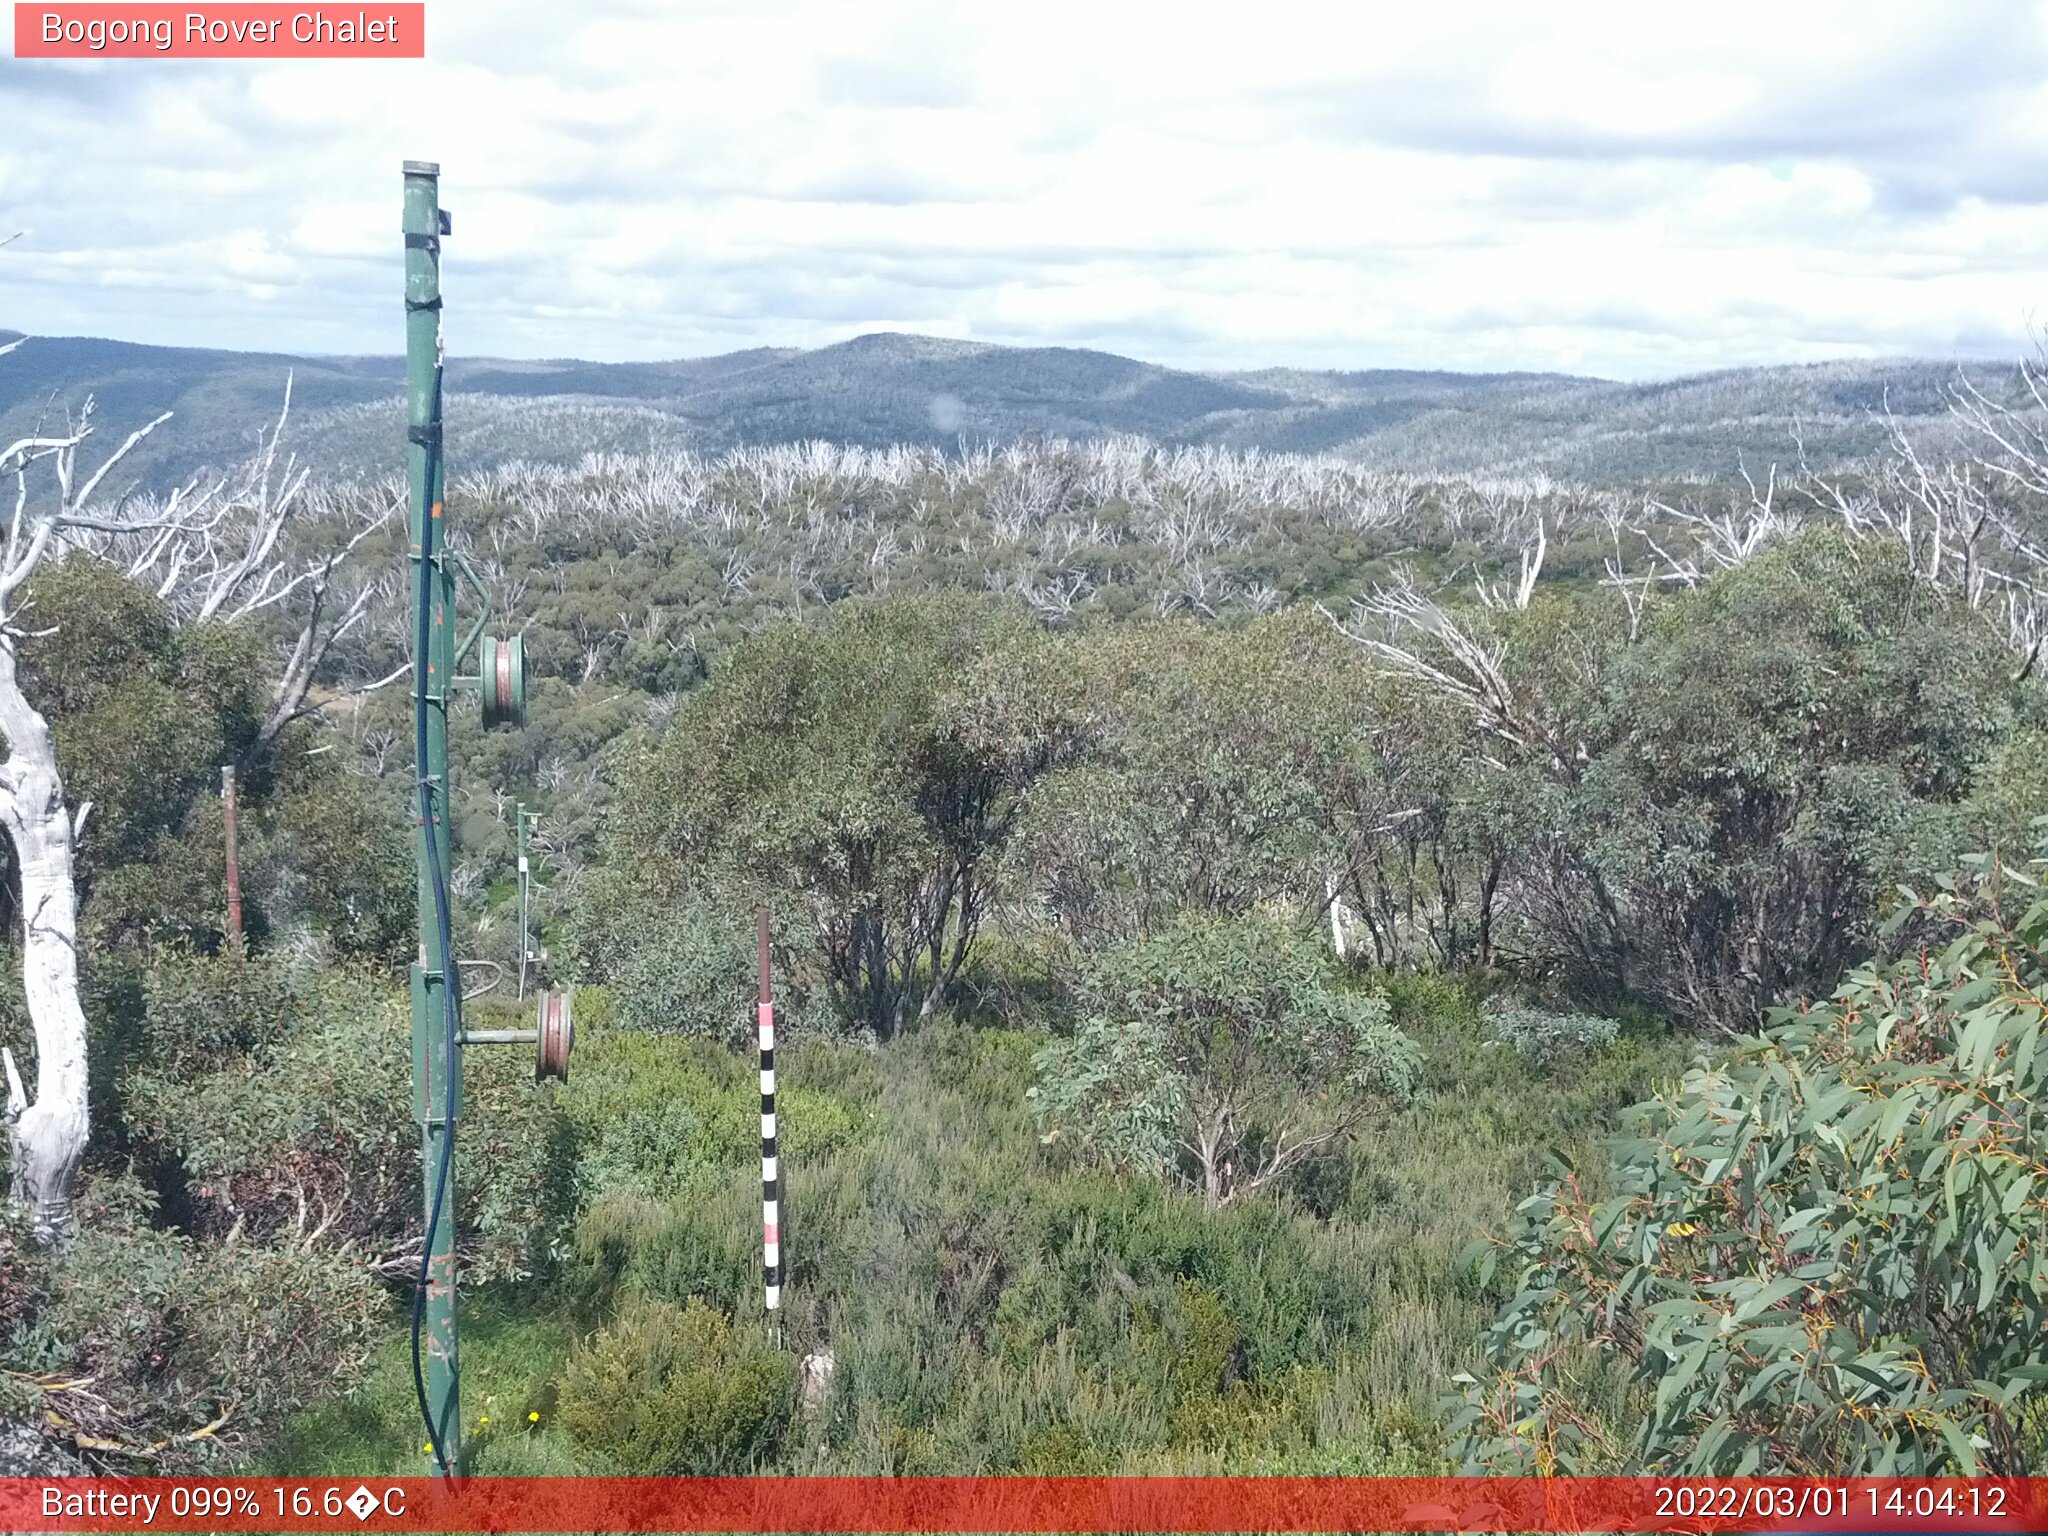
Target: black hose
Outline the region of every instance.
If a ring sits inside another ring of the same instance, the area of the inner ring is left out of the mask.
[[[430,619],[438,515],[432,501],[439,481],[441,446],[437,432],[426,442],[424,488],[429,505],[422,507],[414,674],[415,749],[419,808],[436,915],[437,967],[441,980],[445,1039],[444,1066],[445,1105],[442,1144],[415,1290],[411,1335],[412,1368],[417,1401],[433,1455],[443,1476],[454,1475],[450,1455],[429,1405],[421,1352],[425,1305],[430,1283],[433,1248],[451,1171],[456,1120],[456,1061],[458,1025],[448,892],[433,820],[434,776],[428,772],[429,648],[432,638]],[[442,419],[442,371],[437,357],[432,390],[432,425],[438,428]]]

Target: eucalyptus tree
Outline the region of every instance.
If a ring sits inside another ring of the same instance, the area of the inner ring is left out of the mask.
[[[1630,994],[1711,1029],[1745,1031],[1764,1007],[1829,985],[1870,940],[1885,883],[1904,875],[1928,831],[1966,801],[1981,761],[2017,725],[2041,712],[2039,700],[2015,684],[2010,654],[1995,630],[1913,570],[1896,546],[1821,525],[1761,543],[1635,611],[1593,595],[1538,593],[1526,609],[1461,608],[1406,583],[1367,597],[1351,630],[1383,667],[1463,714],[1520,791],[1523,848],[1502,895],[1521,923],[1521,959],[1611,998]]]
[[[1321,953],[1297,933],[1269,922],[1189,914],[1151,935],[1102,950],[1082,970],[1076,1031],[1039,1051],[1032,1100],[1050,1143],[1067,1142],[1088,1158],[1186,1182],[1199,1190],[1209,1211],[1265,1189],[1349,1136],[1379,1099],[1408,1090],[1420,1059],[1413,1043],[1391,1024],[1383,998],[1342,988]]]
[[[1453,1422],[1469,1470],[1784,1475],[1857,1470],[1908,1475],[2018,1475],[2042,1464],[2042,1383],[2048,1380],[2048,1284],[2038,1250],[2048,1174],[2035,1124],[2048,1065],[2048,903],[2040,899],[2047,866],[1980,856],[1902,904],[1895,916],[1902,955],[1856,967],[1830,997],[1770,1014],[1767,1028],[1640,1105],[1592,1178],[1566,1171],[1524,1200],[1509,1231],[1472,1249],[1480,1277],[1512,1291],[1487,1335],[1481,1363],[1461,1375]]]
[[[804,934],[805,969],[831,993],[850,1022],[884,1039],[940,1007],[966,965],[988,909],[1000,850],[1010,834],[1023,796],[1060,756],[1067,733],[1056,710],[1016,692],[1007,669],[989,664],[1000,654],[1031,655],[1047,639],[977,599],[957,598],[853,602],[808,622],[779,625],[750,638],[674,712],[669,730],[628,755],[606,879],[620,892],[619,915],[641,924],[640,942],[654,942],[664,915],[691,899],[710,899],[742,915],[762,900],[791,913]]]
[[[1347,816],[1356,809],[1372,721],[1365,668],[1307,614],[1280,614],[1229,627],[1178,617],[1089,630],[1055,660],[1060,670],[1033,683],[1042,698],[1067,693],[1085,747],[1040,786],[1020,821],[1015,857],[1021,877],[1069,940],[1086,949],[1152,931],[1185,912],[1235,917],[1274,904],[1314,918],[1331,902],[1330,881],[1340,866]]]

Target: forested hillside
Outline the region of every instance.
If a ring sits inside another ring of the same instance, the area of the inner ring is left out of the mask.
[[[884,332],[813,350],[766,349],[658,363],[503,360],[450,355],[449,441],[457,463],[478,468],[532,460],[573,466],[589,453],[710,452],[817,440],[852,446],[999,447],[1026,437],[1096,440],[1129,435],[1165,444],[1324,455],[1400,474],[1540,477],[1613,486],[1659,481],[1727,480],[1742,462],[1840,470],[1881,453],[1891,415],[1923,442],[1949,448],[1948,395],[1964,377],[2002,403],[2019,397],[2013,364],[1896,360],[1737,370],[1644,384],[1540,373],[1476,374],[1394,370],[1191,373],[1079,348],[1017,348]],[[291,377],[302,417],[294,446],[326,474],[382,475],[401,425],[398,358],[302,357],[141,346],[94,339],[27,337],[0,385],[0,431],[14,435],[91,392],[118,421],[174,409],[179,429],[153,437],[129,463],[155,488],[243,456]]]
[[[2048,1164],[2031,1115],[2047,1062],[2036,839],[2048,810],[2040,416],[1980,406],[1915,457],[1896,447],[1855,470],[1612,485],[1420,475],[1208,443],[810,444],[461,468],[448,517],[536,674],[522,728],[456,728],[454,926],[478,1028],[516,1025],[515,809],[532,805],[546,977],[578,986],[578,1045],[566,1083],[535,1085],[523,1056],[474,1048],[458,1159],[468,1463],[480,1471],[1240,1472],[2026,1470],[2048,1453],[2040,1225]],[[38,1466],[422,1471],[407,1329],[421,1234],[404,967],[414,951],[408,626],[394,486],[296,475],[272,449],[181,555],[147,529],[175,521],[168,495],[127,501],[128,534],[74,520],[32,572],[17,644],[20,693],[49,719],[77,860],[93,1118],[76,1201],[55,1241],[15,1204],[0,1221],[0,1415],[16,1453]],[[764,905],[774,924],[787,1274],[780,1328],[762,1313],[751,924]],[[1225,414],[1352,381],[1156,379],[1065,358],[1127,411]],[[229,935],[219,768],[237,768],[243,936]],[[26,1070],[31,1035],[17,997],[0,1035]],[[935,349],[927,382],[980,356]],[[1733,415],[1749,386],[1694,396]]]

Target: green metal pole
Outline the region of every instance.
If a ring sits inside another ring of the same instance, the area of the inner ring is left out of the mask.
[[[451,1471],[461,1440],[456,1316],[454,1189],[452,1158],[443,1166],[454,1127],[447,1113],[451,1100],[459,1106],[460,1053],[449,1041],[446,989],[455,986],[454,1006],[460,1010],[452,960],[442,949],[440,903],[430,871],[436,862],[444,877],[450,869],[447,716],[455,664],[453,617],[456,571],[446,556],[440,379],[442,362],[439,256],[443,219],[438,200],[438,165],[409,161],[404,166],[408,437],[412,592],[416,606],[420,599],[422,551],[431,544],[433,554],[426,576],[425,655],[418,654],[421,614],[414,612],[415,688],[424,677],[425,713],[424,751],[417,771],[427,787],[428,814],[418,814],[419,955],[412,971],[415,1104],[422,1128],[425,1219],[430,1234],[420,1350],[428,1419]]]

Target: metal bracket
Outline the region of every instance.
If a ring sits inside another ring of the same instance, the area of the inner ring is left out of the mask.
[[[466,1031],[458,1038],[462,1045],[536,1045],[535,1081],[566,1078],[574,1038],[573,1015],[573,988],[541,992],[538,998],[537,1029],[487,1030]]]
[[[456,647],[454,664],[458,669],[471,653],[495,611],[489,589],[468,559],[460,550],[450,549],[448,553],[458,571],[477,595],[480,605],[480,613]],[[480,678],[458,678],[458,682],[466,686],[478,686]]]

